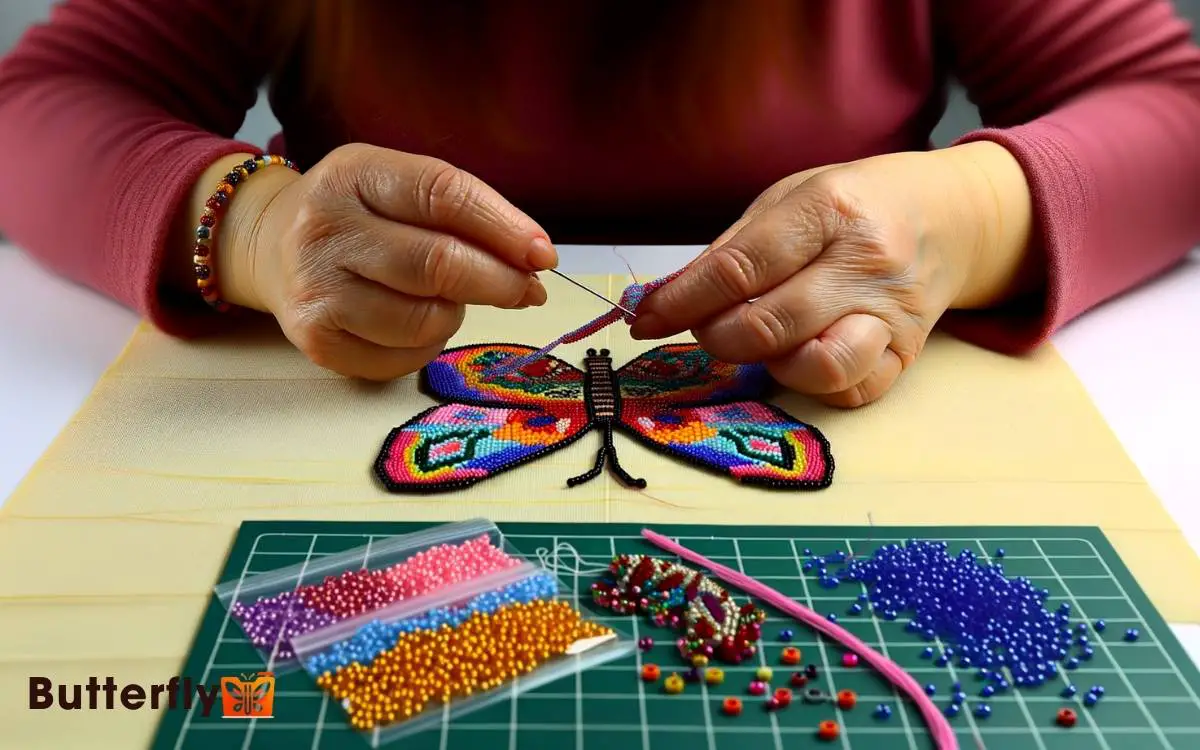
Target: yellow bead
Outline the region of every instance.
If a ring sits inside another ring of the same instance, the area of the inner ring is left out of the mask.
[[[703,654],[696,654],[692,659],[692,663],[694,667],[699,668],[703,668],[707,666],[709,662],[708,657]]]
[[[670,694],[677,694],[683,692],[685,683],[681,676],[676,673],[674,673],[667,677],[664,681],[663,687],[664,691]]]
[[[723,670],[714,667],[710,667],[705,672],[705,679],[708,684],[715,685],[722,683],[724,678]]]
[[[761,681],[765,682],[769,682],[773,675],[773,671],[768,667],[762,666],[756,672],[756,678]]]

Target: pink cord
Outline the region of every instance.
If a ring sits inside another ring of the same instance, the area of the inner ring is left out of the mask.
[[[856,653],[914,702],[925,720],[939,750],[960,750],[955,733],[944,716],[924,693],[920,685],[899,665],[877,652],[845,629],[778,592],[741,573],[715,563],[655,532],[643,528],[642,536],[658,547],[694,564],[708,569],[714,575],[727,583],[791,616],[834,640],[849,650]]]

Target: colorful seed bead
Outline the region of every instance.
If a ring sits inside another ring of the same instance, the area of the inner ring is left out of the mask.
[[[842,665],[847,668],[857,667],[859,662],[859,658],[857,654],[851,652],[843,653],[842,660]]]
[[[773,676],[773,671],[768,667],[764,666],[756,669],[756,677],[759,681],[766,682],[770,682]]]
[[[707,666],[709,662],[708,657],[703,654],[697,654],[692,657],[691,662],[694,667],[703,668]]]
[[[767,685],[764,681],[757,680],[749,682],[748,691],[751,695],[759,696],[764,695],[767,691]]]
[[[351,725],[361,731],[402,722],[435,705],[490,690],[537,669],[541,664],[565,654],[569,646],[582,639],[612,634],[612,630],[586,620],[564,600],[539,600],[528,603],[514,603],[491,613],[477,612],[455,629],[450,626],[401,634],[393,648],[380,654],[369,664],[357,663],[320,675],[316,681],[320,688],[345,708]]]
[[[797,665],[801,661],[802,653],[799,648],[791,647],[787,647],[782,650],[780,657],[781,663],[788,665]]]
[[[642,667],[641,674],[642,679],[647,682],[655,682],[660,678],[661,672],[660,668],[654,664],[647,664]]]
[[[722,703],[722,709],[725,714],[732,716],[737,716],[741,714],[743,706],[742,701],[735,697],[726,697]]]
[[[653,638],[647,636],[639,639],[638,644],[639,649],[643,651],[648,651],[652,649],[654,644]]]
[[[807,676],[802,672],[794,672],[790,679],[790,684],[794,687],[803,687],[807,684],[808,680]]]
[[[1064,708],[1059,711],[1056,717],[1056,720],[1059,725],[1065,727],[1071,727],[1075,726],[1077,720],[1077,716],[1076,712],[1068,708]]]
[[[822,721],[818,726],[817,733],[818,738],[825,741],[831,741],[835,740],[839,737],[840,731],[839,725],[835,722],[831,720]]]
[[[440,544],[417,553],[405,560],[383,569],[356,569],[328,576],[320,583],[308,585],[272,596],[260,596],[252,602],[234,601],[230,607],[230,615],[240,626],[252,645],[264,652],[274,651],[278,663],[286,662],[296,657],[290,639],[340,621],[449,586],[520,565],[521,561],[494,544],[487,534],[456,544]]]
[[[717,685],[722,683],[724,679],[724,671],[718,668],[710,667],[705,672],[705,680],[708,685]]]
[[[790,704],[792,700],[792,691],[786,688],[777,688],[773,695],[774,699],[782,706],[786,706]]]
[[[843,710],[850,710],[857,704],[857,696],[855,692],[851,690],[843,690],[838,692],[836,700],[839,707]]]
[[[664,680],[663,688],[666,693],[671,694],[677,694],[683,692],[685,685],[684,679],[678,673],[674,673]]]
[[[527,603],[542,599],[551,599],[557,592],[557,582],[552,575],[539,573],[505,586],[497,591],[480,593],[461,606],[437,608],[415,617],[393,622],[372,621],[361,626],[348,638],[333,642],[317,653],[306,656],[305,667],[310,674],[318,674],[357,662],[366,663],[393,646],[400,635],[421,630],[436,630],[444,626],[457,627],[476,613],[491,613],[513,603]]]
[[[231,306],[221,298],[216,281],[212,258],[218,223],[223,213],[227,208],[237,185],[259,170],[272,165],[282,165],[299,173],[298,167],[288,159],[274,155],[265,155],[250,159],[235,167],[217,184],[212,194],[206,201],[203,213],[195,230],[195,242],[193,262],[193,272],[198,291],[206,303],[220,312],[227,312]]]

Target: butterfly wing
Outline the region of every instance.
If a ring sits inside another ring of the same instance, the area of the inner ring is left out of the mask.
[[[439,399],[482,406],[520,406],[547,407],[582,402],[584,395],[584,375],[582,371],[558,358],[547,355],[512,371],[494,371],[499,364],[513,358],[529,355],[537,350],[527,346],[501,343],[463,346],[446,350],[422,369],[421,388]]]
[[[831,485],[834,465],[828,441],[815,427],[801,422],[777,407],[751,400],[712,405],[673,406],[660,400],[641,399],[623,402],[620,422],[623,429],[651,449],[680,458],[701,467],[728,475],[742,483],[770,487],[796,489],[819,489]]]
[[[572,403],[549,403],[542,407],[481,406],[458,403],[437,406],[423,412],[389,434],[375,462],[376,474],[391,492],[436,492],[464,488],[567,446],[586,433],[592,424],[581,399]]]
[[[648,351],[624,365],[616,372],[622,400],[662,404],[713,404],[759,398],[771,383],[770,376],[762,365],[738,365],[715,360],[695,343],[664,345]]]

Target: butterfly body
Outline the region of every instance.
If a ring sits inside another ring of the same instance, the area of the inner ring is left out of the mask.
[[[595,429],[603,440],[592,469],[566,480],[573,487],[599,476],[606,464],[626,486],[646,487],[645,480],[632,477],[618,462],[614,437],[618,431],[653,450],[750,484],[787,489],[819,489],[831,484],[833,464],[827,441],[817,430],[759,399],[771,380],[762,366],[729,364],[714,360],[694,344],[670,344],[650,350],[615,371],[608,350],[588,350],[583,371],[549,354],[524,362],[538,350],[516,344],[481,344],[447,350],[422,370],[422,389],[443,401],[391,431],[374,464],[380,480],[393,492],[436,492],[465,487],[563,449]]]

